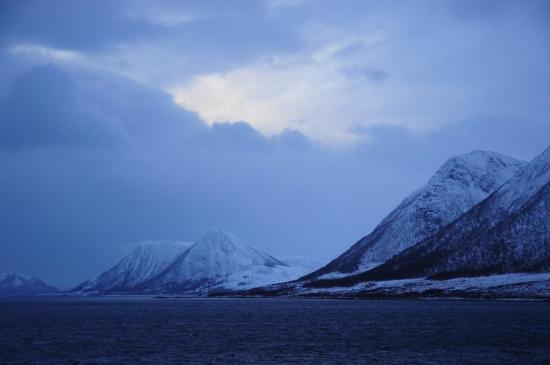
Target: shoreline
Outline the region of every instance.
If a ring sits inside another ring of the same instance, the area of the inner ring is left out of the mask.
[[[321,295],[270,296],[252,295],[239,295],[233,294],[221,295],[193,296],[169,295],[161,296],[139,295],[126,294],[110,295],[51,295],[37,296],[15,297],[0,297],[0,302],[29,300],[33,301],[57,299],[61,300],[66,299],[115,300],[150,300],[154,301],[175,300],[210,300],[231,299],[258,300],[262,299],[271,300],[332,300],[339,301],[343,300],[348,301],[458,301],[462,302],[466,301],[479,302],[483,301],[492,302],[539,302],[550,303],[550,297],[484,297],[462,296],[433,296],[411,295],[348,295],[329,295],[325,296]]]

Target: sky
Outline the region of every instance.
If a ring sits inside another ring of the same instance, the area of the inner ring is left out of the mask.
[[[32,274],[61,287],[70,287],[109,268],[137,242],[148,240],[196,240],[209,229],[220,226],[273,255],[298,255],[329,261],[372,230],[401,200],[424,183],[448,157],[474,150],[490,150],[528,161],[550,144],[550,1],[337,1],[309,0],[161,1],[0,0],[0,271]]]

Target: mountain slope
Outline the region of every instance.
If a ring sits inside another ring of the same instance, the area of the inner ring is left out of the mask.
[[[100,293],[119,292],[127,291],[145,281],[152,279],[165,269],[172,261],[190,247],[191,243],[184,242],[164,241],[149,241],[140,244],[133,249],[130,254],[123,258],[120,262],[110,269],[97,277],[81,284],[72,290],[74,292],[96,292]]]
[[[455,277],[518,272],[533,272],[550,271],[550,148],[548,148],[490,196],[458,219],[431,237],[405,251],[382,265],[365,273],[340,280],[321,282],[315,284],[328,286],[347,285],[368,280],[382,280],[428,276],[439,279]]]
[[[524,163],[497,153],[482,151],[475,151],[470,153],[451,158],[442,165],[426,185],[409,196],[378,225],[371,234],[361,239],[347,251],[324,267],[304,277],[303,279],[312,279],[320,277],[336,277],[364,271],[381,264],[400,252],[420,242],[451,222],[490,194],[515,174]]]
[[[223,290],[241,289],[295,279],[308,271],[296,263],[290,265],[267,254],[240,240],[232,234],[221,230],[216,229],[209,232],[196,242],[192,247],[177,258],[158,276],[141,286],[141,292],[186,293],[205,293],[212,289]]]
[[[0,297],[5,297],[7,296],[12,297],[33,296],[58,293],[58,290],[54,287],[49,285],[38,279],[14,273],[0,273]]]

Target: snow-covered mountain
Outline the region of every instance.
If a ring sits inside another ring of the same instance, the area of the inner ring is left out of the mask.
[[[295,259],[284,262],[242,241],[232,234],[218,229],[214,229],[206,234],[191,247],[177,258],[159,275],[142,286],[142,290],[146,292],[179,293],[193,293],[198,294],[205,293],[211,290],[225,290],[242,289],[295,279],[305,274],[313,266],[311,261]]]
[[[0,273],[0,297],[4,297],[8,296],[11,297],[34,296],[50,294],[54,294],[58,291],[55,287],[51,286],[36,278],[14,273]]]
[[[550,147],[536,158],[517,172],[512,178],[487,198],[456,220],[427,239],[403,252],[382,265],[364,273],[346,278],[318,282],[314,285],[329,286],[352,285],[362,281],[425,277],[442,279],[465,276],[527,272],[550,272]]]
[[[160,293],[175,294],[204,294],[213,289],[218,290],[244,289],[257,286],[292,280],[320,267],[321,263],[311,259],[292,257],[278,259],[240,240],[232,234],[215,228],[194,243],[178,242],[148,242],[141,244],[112,268],[93,279],[82,283],[71,291],[75,293],[104,294],[156,294]]]
[[[81,284],[72,290],[72,292],[97,293],[111,293],[128,291],[132,288],[155,277],[165,269],[172,261],[189,248],[192,244],[187,242],[169,241],[147,241],[139,244],[125,257],[117,264],[107,271],[95,278]]]
[[[368,235],[360,240],[343,254],[319,270],[307,275],[304,279],[339,277],[365,271],[381,264],[395,255],[427,238],[474,206],[488,196],[514,175],[525,163],[497,153],[482,151],[475,151],[470,153],[450,158],[438,170],[425,186],[416,191],[404,200]]]
[[[429,276],[440,277],[454,277],[464,275],[469,276],[500,273],[550,271],[550,147],[523,168],[512,178],[492,195],[434,236],[391,260],[370,276],[399,277]]]

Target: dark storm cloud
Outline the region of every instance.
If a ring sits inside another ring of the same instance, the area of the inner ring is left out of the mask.
[[[248,124],[244,122],[237,122],[235,123],[215,123],[211,129],[211,133],[207,136],[206,147],[216,149],[220,148],[223,149],[227,148],[233,150],[240,150],[244,152],[253,152],[258,150],[262,150],[268,147],[268,140],[262,135]]]
[[[269,18],[261,1],[216,1],[212,2],[196,1],[157,1],[153,4],[147,1],[131,0],[112,1],[58,0],[49,1],[27,0],[23,1],[7,1],[0,3],[0,45],[7,47],[19,44],[40,44],[59,49],[68,49],[90,53],[103,52],[118,46],[134,43],[167,43],[172,47],[182,50],[186,57],[201,63],[203,68],[207,66],[227,67],[245,59],[267,51],[296,49],[301,42],[290,33],[296,26]]]
[[[136,21],[132,21],[125,16],[124,12],[126,1],[81,1],[59,0],[50,1],[28,0],[26,1],[3,1],[1,5],[0,18],[0,32],[4,41],[39,42],[62,48],[91,49],[103,47],[107,44],[123,40],[128,40],[144,35],[151,34],[153,30]]]
[[[291,150],[302,150],[302,151],[310,149],[312,145],[309,139],[304,134],[299,131],[287,128],[285,129],[279,134],[272,137],[277,145],[283,148],[287,148]]]
[[[96,110],[90,105],[77,99],[73,80],[69,75],[53,66],[43,66],[23,74],[16,83],[0,111],[0,148],[24,148],[56,145],[61,146],[79,145],[84,146],[111,145],[116,143],[125,136],[117,120],[110,119]]]

